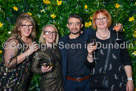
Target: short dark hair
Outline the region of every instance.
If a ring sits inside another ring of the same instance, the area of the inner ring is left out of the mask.
[[[80,15],[76,14],[70,14],[67,21],[69,24],[69,19],[71,18],[75,18],[79,19],[82,24],[82,17],[81,19]]]

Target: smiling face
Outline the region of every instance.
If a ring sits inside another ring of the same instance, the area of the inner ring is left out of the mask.
[[[112,21],[110,13],[106,10],[104,9],[99,9],[101,10],[97,10],[93,15],[93,20],[92,18],[93,22],[92,20],[93,26],[93,28],[95,29],[98,28],[96,29],[100,28],[103,29],[101,28],[105,27],[109,28],[111,25]]]
[[[19,29],[21,33],[21,36],[24,37],[29,37],[32,31],[33,27],[32,23],[30,21],[24,20],[23,20],[21,25],[20,25]]]
[[[53,27],[49,26],[45,27],[45,28],[43,32],[43,37],[45,40],[46,44],[53,44],[51,43],[55,42],[56,36],[57,35],[55,29]]]
[[[82,27],[83,27],[83,23],[82,25],[80,19],[76,18],[70,18],[68,22],[67,26],[69,29],[71,34],[79,34]]]
[[[104,29],[108,27],[108,19],[104,14],[100,13],[97,15],[97,17],[95,21],[97,29]]]

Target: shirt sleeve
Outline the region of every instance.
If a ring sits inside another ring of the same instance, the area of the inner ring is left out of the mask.
[[[113,30],[114,26],[113,25],[109,27],[110,32],[111,31],[115,31]]]
[[[92,34],[96,32],[96,31],[90,28],[87,28],[83,30],[83,34],[84,36],[88,36],[88,37],[92,35]]]
[[[87,63],[85,63],[88,69],[92,70],[95,64],[94,60],[92,63],[91,63],[87,61],[85,62]]]
[[[125,67],[126,64],[127,65],[131,65],[131,58],[127,50],[127,46],[124,47],[126,48],[121,48],[121,61]],[[123,44],[124,42],[126,46],[126,44],[125,40],[122,35],[120,35],[120,37],[122,41]]]
[[[122,62],[124,66],[129,65],[131,65],[131,59],[127,50],[128,49],[121,49],[121,62]]]
[[[41,59],[39,55],[39,52],[38,51],[34,53],[32,61],[32,65],[31,69],[33,73],[39,74],[43,74],[43,73],[40,66],[40,61]]]

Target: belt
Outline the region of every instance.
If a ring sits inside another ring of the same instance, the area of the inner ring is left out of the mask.
[[[87,75],[89,76],[75,78],[72,78],[68,76],[66,78],[69,80],[81,82],[79,81],[85,81],[83,80],[89,79],[90,75]]]

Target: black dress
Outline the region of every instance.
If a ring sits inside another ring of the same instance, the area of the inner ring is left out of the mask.
[[[59,51],[57,47],[53,48],[47,48],[46,50],[44,49],[39,49],[34,55],[32,65],[32,72],[37,73],[35,74],[40,74],[41,76],[40,87],[40,91],[63,91],[62,82],[62,75],[61,60],[61,56]],[[50,60],[52,61],[54,65],[53,66],[52,71],[43,73],[41,70],[41,65],[39,64],[45,63],[43,62],[48,63],[49,59]]]
[[[107,70],[107,74],[109,78],[109,89],[91,89],[91,91],[127,91],[125,90],[126,86],[126,82],[127,82],[126,78],[126,74],[124,68],[125,65],[131,65],[131,61],[128,53],[126,49],[121,47],[124,47],[120,45],[122,45],[123,42],[124,44],[123,37],[122,39],[121,37],[122,41],[121,43],[118,43],[115,41],[116,37],[116,34],[113,32],[111,32],[111,38],[110,36],[111,42],[111,47],[110,45],[111,50],[110,57]],[[109,39],[103,40],[97,38],[95,33],[95,35],[93,35],[89,38],[88,42],[92,41],[90,40],[92,39],[96,39],[96,40],[98,44],[97,50],[95,52],[97,53],[95,54],[98,59],[98,60],[95,61],[95,64],[91,74],[99,74],[103,72],[106,59],[107,53],[107,47],[109,43]],[[118,48],[117,44],[119,44],[120,48]]]
[[[5,43],[5,47],[3,53],[4,54],[2,58],[3,58],[2,63],[0,65],[0,91],[26,91],[26,89],[28,86],[29,81],[30,77],[30,57],[27,57],[22,63],[18,64],[16,63],[17,61],[17,56],[24,52],[28,48],[23,47],[23,45],[25,45],[23,41],[19,36],[15,35],[13,35],[11,39],[10,37]],[[5,62],[6,59],[8,63],[8,64],[13,66],[9,68],[8,68],[4,66]],[[12,45],[16,44],[15,45],[15,46]],[[15,65],[12,65],[13,63]]]

